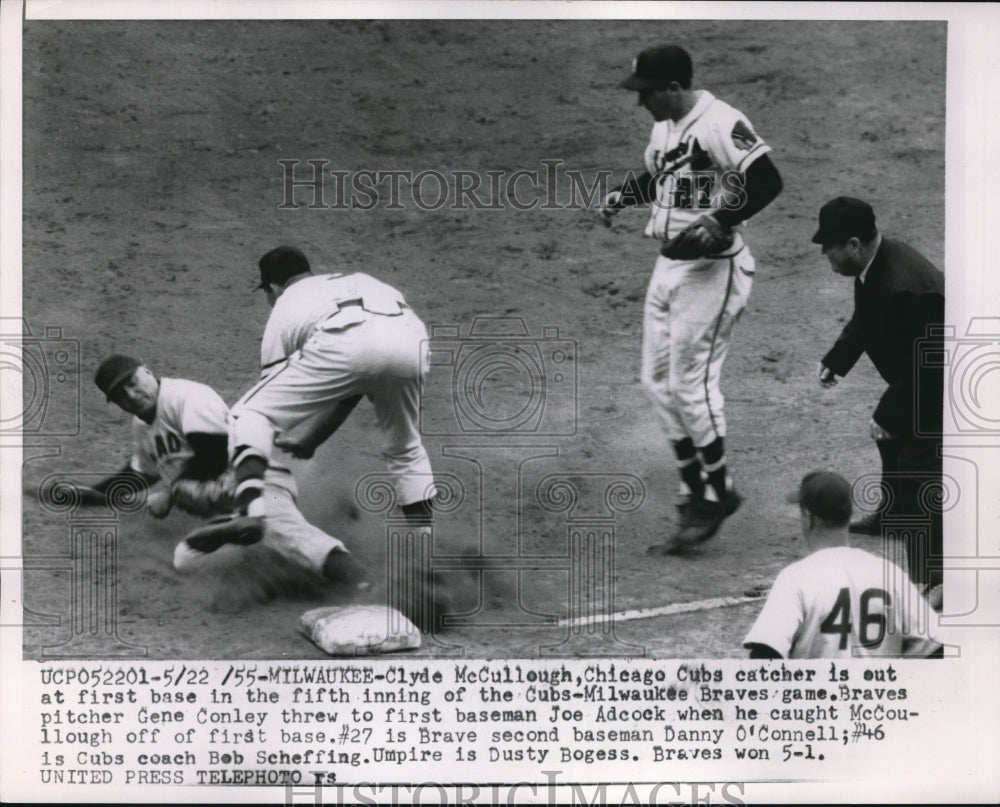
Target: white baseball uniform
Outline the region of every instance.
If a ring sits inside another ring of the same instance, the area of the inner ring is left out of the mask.
[[[186,461],[195,455],[185,435],[194,433],[227,434],[229,410],[219,395],[207,385],[184,379],[160,378],[155,419],[149,425],[137,417],[133,418],[134,453],[129,465],[132,469],[150,477],[157,477],[168,486],[177,479]],[[341,542],[308,522],[296,506],[297,488],[291,472],[282,466],[271,465],[265,476],[264,498],[267,517],[263,542],[281,554],[321,573],[325,558],[331,550],[344,548]],[[204,554],[182,549],[182,541],[175,556],[175,566],[182,571],[192,567]]]
[[[736,321],[744,308],[751,290],[755,264],[738,228],[733,246],[723,254],[683,261],[658,256],[645,301],[641,378],[670,441],[689,438],[700,448],[727,434],[719,379]],[[745,115],[701,89],[693,109],[680,121],[665,120],[654,123],[645,155],[646,168],[655,179],[657,189],[645,235],[661,240],[671,238],[703,215],[723,207],[740,205],[742,188],[738,174],[771,149],[754,132]]]
[[[767,645],[786,658],[844,658],[878,656],[927,656],[939,646],[931,631],[932,610],[901,567],[860,549],[843,546],[818,550],[782,570],[777,577],[760,614],[744,640],[745,647],[755,644]]]
[[[427,331],[396,289],[364,273],[310,275],[288,285],[276,301],[265,328],[261,348],[261,379],[232,409],[230,444],[232,450],[245,445],[264,458],[270,457],[275,432],[286,430],[345,399],[365,394],[373,403],[383,438],[383,456],[395,478],[398,504],[406,505],[434,497],[430,462],[418,429],[418,414],[423,375],[426,371]]]

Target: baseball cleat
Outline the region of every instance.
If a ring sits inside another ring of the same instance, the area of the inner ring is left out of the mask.
[[[213,519],[206,525],[192,532],[185,538],[185,542],[194,550],[205,553],[213,552],[228,543],[243,545],[251,545],[261,541],[264,533],[264,518],[233,514]]]
[[[668,556],[685,554],[687,547],[678,542],[677,537],[689,524],[691,510],[693,503],[690,498],[686,498],[676,505],[678,512],[678,525],[674,537],[663,543],[649,546],[646,551],[647,556]]]
[[[740,506],[743,500],[741,495],[734,490],[729,490],[722,501],[718,502],[702,499],[692,504],[688,516],[687,524],[683,526],[677,535],[676,542],[683,544],[694,544],[706,541],[713,537],[718,531],[724,520],[734,513]]]
[[[849,528],[849,533],[876,536],[882,536],[882,511],[876,511],[856,521],[850,523]]]
[[[341,583],[352,586],[358,591],[364,591],[372,588],[372,583],[368,578],[365,567],[359,562],[346,550],[332,550],[326,557],[323,566],[323,573],[326,578],[334,582]]]

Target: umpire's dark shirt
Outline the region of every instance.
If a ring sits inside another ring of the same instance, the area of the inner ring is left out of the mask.
[[[928,326],[942,326],[944,318],[944,275],[917,251],[904,243],[883,238],[863,282],[855,278],[855,311],[834,346],[821,361],[838,376],[846,375],[864,351],[889,386],[873,414],[873,419],[893,436],[905,439],[919,433],[923,435],[941,434],[943,375],[940,327],[936,336],[928,340]]]

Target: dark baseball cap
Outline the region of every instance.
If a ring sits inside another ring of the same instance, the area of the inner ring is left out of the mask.
[[[809,512],[825,521],[846,525],[852,514],[851,486],[845,478],[836,472],[817,470],[804,475],[798,490],[788,494],[786,500],[790,503],[798,503]]]
[[[866,243],[874,238],[877,232],[874,211],[868,203],[852,197],[841,196],[833,199],[824,204],[819,213],[819,228],[812,238],[812,242],[818,244],[843,244],[854,236]]]
[[[279,246],[265,254],[259,261],[260,276],[261,280],[256,289],[266,289],[270,283],[282,285],[290,278],[300,274],[311,272],[310,264],[302,251],[295,247],[289,246]]]
[[[689,87],[693,76],[692,60],[688,52],[679,46],[667,45],[642,50],[634,61],[632,73],[621,83],[620,88],[638,91],[653,89],[664,89],[671,81],[676,81],[683,87]]]
[[[104,360],[98,368],[95,375],[95,383],[109,401],[116,389],[128,380],[138,367],[143,366],[143,362],[130,356],[115,354]]]

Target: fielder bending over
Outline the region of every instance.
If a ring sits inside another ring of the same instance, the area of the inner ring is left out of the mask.
[[[236,482],[235,506],[238,517],[218,527],[220,541],[234,530],[260,533],[269,515],[262,499],[265,472],[275,445],[300,458],[307,458],[340,426],[363,396],[373,403],[382,439],[383,456],[395,479],[396,497],[408,521],[415,526],[429,524],[435,492],[430,462],[418,429],[419,400],[426,364],[427,329],[396,289],[364,273],[314,275],[306,257],[299,249],[283,245],[270,251],[259,260],[260,284],[272,309],[261,344],[261,380],[232,407],[230,423],[230,450]],[[288,433],[308,421],[306,428]]]

